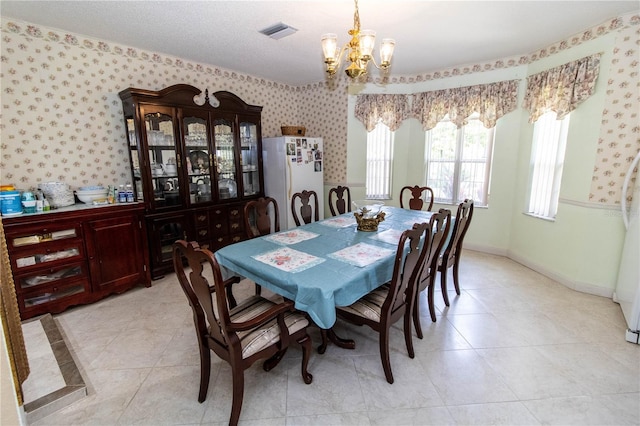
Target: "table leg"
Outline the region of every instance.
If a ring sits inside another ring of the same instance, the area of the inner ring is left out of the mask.
[[[317,349],[319,354],[325,353],[329,341],[335,344],[335,345],[344,349],[355,349],[355,342],[351,339],[344,339],[338,336],[333,329],[325,329],[321,328],[321,333],[322,341],[321,345]]]

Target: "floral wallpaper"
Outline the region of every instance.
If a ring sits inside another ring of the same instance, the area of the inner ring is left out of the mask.
[[[298,88],[206,65],[187,62],[179,58],[170,57],[42,28],[26,23],[2,20],[1,69],[2,95],[0,184],[12,184],[21,189],[37,186],[39,182],[62,181],[74,188],[87,185],[104,185],[125,183],[131,179],[121,103],[117,93],[129,87],[157,90],[174,84],[183,83],[212,91],[226,90],[234,93],[248,103],[263,106],[262,123],[263,137],[280,136],[280,125],[305,125],[309,136],[323,136],[325,141],[325,179],[332,181],[345,181],[346,171],[343,154],[346,150],[346,84],[330,87],[325,82]],[[342,92],[345,96],[336,96],[336,92]],[[309,105],[302,109],[303,102]]]
[[[281,125],[301,125],[307,127],[307,136],[323,136],[325,144],[325,183],[346,183],[347,121],[347,82],[343,79],[295,87],[220,68],[129,47],[2,18],[1,34],[0,81],[2,88],[0,126],[0,184],[13,184],[22,189],[36,186],[39,182],[62,181],[72,186],[121,184],[130,180],[125,132],[118,92],[128,87],[156,90],[178,83],[188,84],[211,91],[226,90],[234,93],[250,104],[263,106],[262,125],[263,137],[279,136]],[[533,53],[488,63],[466,65],[416,76],[389,76],[384,81],[407,84],[521,65],[555,54],[612,31],[619,33],[613,66],[617,67],[608,84],[608,107],[603,113],[603,124],[589,201],[607,204],[618,204],[623,172],[640,146],[637,113],[639,109],[638,90],[638,32],[640,15],[614,19]]]
[[[640,148],[640,27],[636,18],[636,25],[623,28],[618,35],[611,63],[611,71],[607,86],[605,108],[602,115],[602,124],[598,141],[597,157],[593,175],[590,196],[590,201],[609,204],[620,203],[622,186],[626,173]],[[633,180],[637,185],[638,175]],[[627,195],[630,201],[631,189]]]

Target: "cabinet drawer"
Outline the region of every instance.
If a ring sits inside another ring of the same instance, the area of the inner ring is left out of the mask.
[[[20,292],[32,292],[45,287],[59,286],[72,281],[77,281],[82,279],[86,280],[87,276],[86,264],[84,262],[35,271],[30,274],[18,275],[14,278],[16,289]]]
[[[54,224],[45,226],[39,225],[30,227],[28,226],[21,227],[20,231],[7,231],[6,238],[9,252],[19,249],[26,250],[30,247],[35,251],[39,250],[37,246],[46,246],[58,242],[82,238],[82,227],[80,223],[72,224]]]
[[[244,233],[244,227],[243,212],[241,206],[229,207],[229,234]]]
[[[227,245],[242,241],[247,237],[243,234],[235,234],[229,235],[219,236],[215,237],[212,242],[213,246],[213,251],[217,250]]]
[[[196,230],[196,240],[199,241],[207,240],[210,238],[209,235],[209,229],[207,228],[201,228]]]
[[[228,234],[228,224],[226,218],[217,218],[213,220],[212,219],[211,227],[211,231],[213,236],[220,237],[224,236]]]
[[[11,263],[15,275],[26,273],[45,267],[52,268],[59,265],[67,264],[85,259],[84,245],[81,240],[72,239],[68,241],[57,241],[54,243],[49,243],[39,244],[26,250],[15,250],[11,257]]]
[[[196,229],[203,228],[207,228],[209,225],[209,217],[207,213],[205,212],[198,212],[194,214],[194,221]]]
[[[55,303],[68,303],[72,298],[74,303],[81,303],[78,299],[77,295],[84,293],[88,294],[89,290],[89,281],[85,279],[83,280],[65,284],[52,286],[41,291],[36,291],[23,294],[21,301],[25,310],[28,310],[39,306],[39,305]],[[68,301],[64,299],[69,299]]]

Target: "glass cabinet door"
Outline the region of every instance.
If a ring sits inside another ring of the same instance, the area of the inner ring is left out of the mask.
[[[212,169],[210,166],[212,162],[212,157],[208,141],[209,137],[208,120],[208,116],[207,112],[183,110],[182,115],[183,135],[184,133],[185,159],[188,179],[190,204],[198,204],[212,201]]]
[[[221,200],[238,197],[236,165],[235,139],[234,130],[234,122],[233,118],[216,118],[213,122],[214,133],[215,155],[214,161],[215,169],[215,175],[217,182],[218,199]]]
[[[261,187],[258,154],[260,148],[258,145],[258,127],[256,123],[240,118],[240,129],[241,160],[242,176],[242,194],[245,196],[251,196],[261,192]]]
[[[140,148],[137,134],[135,126],[135,119],[131,116],[127,116],[125,120],[126,123],[129,145],[131,165],[133,171],[134,187],[136,201],[144,201],[144,194],[140,166]]]
[[[178,156],[174,131],[173,112],[171,108],[156,107],[142,108],[146,132],[149,163],[151,174],[151,183],[154,200],[152,204],[156,207],[167,207],[178,206],[182,204],[180,193],[180,184],[176,167]]]

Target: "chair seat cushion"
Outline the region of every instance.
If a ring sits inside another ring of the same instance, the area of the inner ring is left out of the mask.
[[[338,310],[346,312],[378,322],[381,320],[381,313],[382,307],[388,295],[389,289],[389,285],[385,284],[372,291],[351,305],[344,307],[337,307]]]
[[[280,340],[280,329],[276,319],[274,319],[254,329],[237,332],[238,337],[241,342],[243,359],[247,358],[263,349],[272,345]],[[266,311],[277,303],[256,295],[243,301],[237,306],[230,311],[230,317],[232,322],[240,322],[247,321]],[[290,335],[308,326],[309,322],[305,316],[301,314],[288,311],[285,315],[285,323],[289,331]]]

